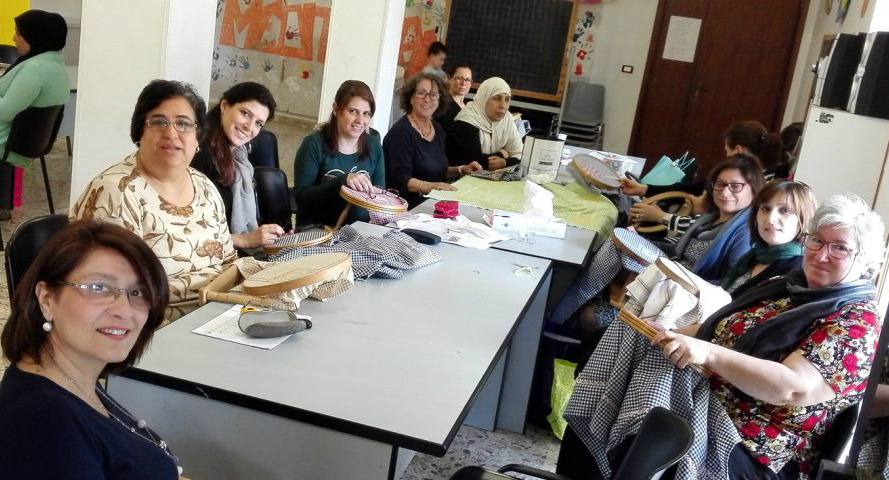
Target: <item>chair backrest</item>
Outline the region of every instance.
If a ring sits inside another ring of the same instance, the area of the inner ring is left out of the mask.
[[[602,85],[577,81],[569,83],[562,119],[563,122],[576,123],[586,125],[593,125],[601,123],[603,119],[605,87]]]
[[[13,119],[6,145],[6,151],[2,153],[2,160],[6,160],[10,151],[29,158],[37,158],[48,154],[51,150],[58,134],[64,110],[64,104],[45,107],[31,107],[20,112]]]
[[[9,297],[11,299],[17,284],[22,278],[41,249],[54,234],[68,224],[68,216],[61,214],[45,215],[30,219],[20,224],[15,230],[6,247],[5,264]]]
[[[19,58],[19,54],[16,47],[11,45],[0,45],[0,63],[12,64]]]
[[[634,480],[649,479],[658,472],[667,468],[679,461],[689,450],[693,441],[693,433],[689,424],[685,419],[663,407],[654,407],[645,417],[637,435],[612,479],[619,480]]]
[[[255,167],[254,172],[255,191],[257,199],[258,217],[259,224],[267,224],[274,223],[279,225],[286,231],[292,230],[292,214],[290,204],[290,196],[288,192],[286,174],[280,169],[272,167]]]
[[[854,405],[848,407],[834,417],[833,421],[819,441],[817,445],[821,455],[821,459],[825,459],[838,462],[852,440],[852,436],[856,426],[860,410],[861,403],[860,401]]]
[[[267,167],[280,168],[279,161],[279,155],[277,138],[275,134],[267,129],[263,129],[250,143],[250,151],[247,158],[254,167]]]

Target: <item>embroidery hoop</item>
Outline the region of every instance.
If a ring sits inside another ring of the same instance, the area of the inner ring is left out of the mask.
[[[588,182],[600,188],[609,189],[616,189],[620,188],[620,181],[621,175],[609,164],[599,159],[587,154],[581,153],[573,157],[572,165],[581,177]]]
[[[659,249],[650,242],[636,233],[623,228],[614,228],[610,235],[611,240],[621,253],[643,266],[647,266],[663,255]]]
[[[643,199],[640,203],[648,205],[657,203],[657,202],[674,198],[683,199],[683,204],[672,214],[680,216],[687,216],[691,214],[693,207],[692,195],[684,192],[675,191],[665,192]],[[633,225],[636,231],[642,233],[653,233],[665,230],[667,226],[660,223],[650,222],[634,221]]]
[[[332,231],[321,229],[312,229],[304,231],[282,236],[270,245],[264,245],[262,248],[265,254],[273,254],[287,248],[320,245],[329,241],[332,237]]]
[[[659,257],[654,262],[658,269],[667,277],[675,282],[684,289],[696,297],[700,296],[700,290],[695,284],[693,278],[693,274],[689,272],[684,266],[677,262],[665,257]]]
[[[328,252],[319,254],[296,258],[285,262],[278,263],[246,278],[242,284],[242,288],[245,294],[260,296],[278,293],[326,281],[334,280],[342,273],[351,268],[351,258],[348,253],[340,252]]]
[[[338,220],[334,228],[337,229],[344,224],[345,220],[352,205],[355,205],[373,211],[387,213],[403,213],[407,211],[408,207],[408,202],[400,196],[378,186],[372,186],[371,193],[361,192],[344,185],[343,185],[340,190],[340,197],[344,199],[347,203]]]

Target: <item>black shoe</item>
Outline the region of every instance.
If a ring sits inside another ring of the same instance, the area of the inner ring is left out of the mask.
[[[7,220],[11,219],[11,211],[8,209],[0,209],[0,221]]]

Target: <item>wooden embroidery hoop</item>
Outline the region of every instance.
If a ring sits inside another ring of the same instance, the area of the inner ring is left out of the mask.
[[[581,153],[573,157],[572,164],[575,169],[584,180],[600,188],[611,189],[616,189],[620,188],[620,174],[609,164],[601,160],[590,155]]]
[[[323,229],[313,229],[288,235],[283,235],[271,245],[264,245],[262,248],[265,254],[273,254],[287,248],[321,245],[329,241],[332,237],[332,231]],[[286,239],[286,243],[279,243],[285,241]]]
[[[329,252],[297,258],[285,262],[281,262],[247,277],[241,285],[245,294],[262,296],[274,294],[326,281],[334,280],[342,273],[351,268],[351,258],[349,254],[344,252]]]
[[[392,203],[374,202],[372,198],[365,198],[368,194],[354,190],[343,184],[340,190],[340,197],[344,199],[347,203],[334,228],[337,229],[344,224],[352,204],[369,210],[386,213],[402,213],[407,211],[408,207],[408,202],[399,196],[393,196],[386,190],[377,186],[373,186],[372,194],[377,195],[381,195],[387,198],[393,199]]]
[[[679,216],[686,216],[690,215],[693,209],[693,196],[687,193],[678,191],[672,191],[670,192],[665,192],[643,199],[640,203],[648,205],[656,203],[660,201],[672,199],[682,199],[683,202],[679,209],[672,213]],[[654,233],[665,230],[667,226],[660,223],[653,223],[638,221],[633,221],[634,230],[641,233]]]

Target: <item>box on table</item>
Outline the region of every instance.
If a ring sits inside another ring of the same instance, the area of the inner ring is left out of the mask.
[[[561,221],[535,216],[500,210],[494,210],[492,216],[491,227],[500,233],[506,234],[512,237],[519,237],[529,233],[546,237],[564,239],[566,234],[567,224]]]

